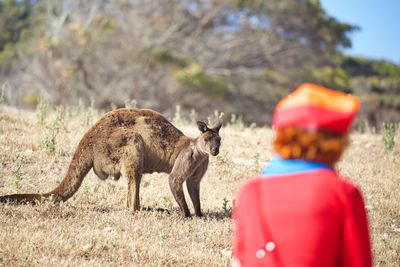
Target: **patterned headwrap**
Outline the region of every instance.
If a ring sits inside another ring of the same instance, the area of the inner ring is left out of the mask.
[[[356,97],[342,92],[336,91],[311,83],[304,83],[292,93],[285,97],[277,104],[273,120],[273,126],[277,129],[288,127],[297,127],[312,130],[324,130],[336,133],[347,133],[353,120],[360,108],[360,102]]]

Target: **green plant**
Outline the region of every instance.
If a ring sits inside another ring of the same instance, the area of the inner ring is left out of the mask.
[[[239,116],[236,114],[231,114],[231,119],[230,117],[229,125],[232,126],[240,128],[243,128],[244,126],[243,118],[240,114]]]
[[[231,216],[232,211],[232,207],[229,203],[230,201],[225,197],[224,197],[222,205],[223,212],[225,216]]]
[[[116,104],[112,102],[110,105],[111,110],[115,110],[118,109],[117,105]]]
[[[190,60],[186,59],[179,58],[179,57],[175,55],[172,51],[171,51],[167,49],[164,48],[160,49],[154,50],[152,55],[154,60],[158,61],[158,62],[170,64],[177,66],[179,68],[183,68],[187,67],[190,63]]]
[[[58,106],[56,109],[56,116],[54,120],[49,128],[49,130],[42,143],[42,149],[48,153],[54,153],[56,149],[56,138],[62,129],[65,133],[68,133],[68,121],[66,118],[67,114],[66,109],[62,106]]]
[[[36,107],[36,114],[37,120],[39,124],[43,124],[49,112],[50,108],[49,102],[47,97],[45,97],[42,93],[39,97],[37,106]]]
[[[395,144],[395,140],[394,139],[398,128],[398,124],[394,123],[383,123],[381,135],[382,135],[382,142],[385,149],[385,150],[389,151],[393,150]]]
[[[82,194],[86,196],[90,196],[90,190],[88,185],[86,184],[84,184],[82,188]]]
[[[254,170],[257,172],[259,172],[262,166],[261,159],[260,161],[261,156],[260,153],[256,153],[254,157]]]
[[[171,198],[166,196],[164,196],[163,199],[163,203],[165,207],[169,210],[171,210],[173,207],[173,203]]]
[[[253,124],[252,122],[249,126],[249,128],[253,133],[257,128],[257,124],[253,122]]]
[[[53,123],[53,128],[55,128],[59,130],[62,129],[66,133],[68,133],[68,127],[67,110],[62,106],[58,106],[56,109],[56,117]]]
[[[196,109],[191,109],[191,111],[189,115],[190,120],[190,124],[192,125],[196,125],[197,118],[197,114],[195,110]]]
[[[363,132],[371,134],[376,134],[376,128],[372,126],[371,125],[368,121],[369,120],[365,119],[363,124],[364,124],[363,128]]]
[[[208,117],[208,124],[211,126],[221,121],[221,123],[225,114],[222,112],[217,111],[219,110],[214,110],[214,112],[213,116]]]
[[[8,87],[8,84],[7,83],[3,83],[3,84],[0,91],[0,105],[4,104],[5,102],[5,92]]]
[[[14,183],[16,188],[19,189],[20,187],[20,183],[23,177],[22,178],[22,174],[21,167],[22,169],[22,164],[21,160],[20,155],[17,155],[14,168],[13,168],[12,172],[15,178]]]
[[[206,73],[203,69],[201,65],[193,63],[175,72],[175,75],[178,81],[183,85],[194,91],[200,92],[204,92],[209,94],[219,96],[228,100],[231,96],[229,92],[229,89],[224,77],[219,75],[210,75]]]
[[[127,99],[126,101],[125,99],[125,108],[136,108],[137,106],[137,101],[134,99],[130,99],[132,100]]]
[[[229,161],[228,153],[229,152],[225,151],[222,153],[218,154],[217,158],[216,156],[217,161],[221,164],[225,164],[229,163],[230,159]]]
[[[320,67],[313,70],[312,70],[311,74],[312,78],[312,81],[323,85],[329,85],[335,88],[339,89],[343,91],[348,91],[349,89],[349,78],[348,74],[343,68],[337,67],[326,66],[324,67]]]
[[[75,116],[79,116],[83,114],[84,113],[86,108],[84,103],[82,99],[80,98],[78,99],[78,103],[76,107],[75,109],[74,107],[74,114]]]
[[[96,114],[94,106],[94,100],[95,99],[91,98],[91,103],[89,107],[87,108],[85,108],[81,100],[79,103],[80,107],[80,114],[82,115],[84,124],[86,126],[91,124]]]
[[[183,119],[181,113],[181,107],[180,105],[176,105],[175,113],[173,118],[173,122],[177,124],[179,124],[183,123]]]
[[[29,257],[27,256],[26,256],[22,258],[22,261],[20,265],[21,267],[25,267],[32,266],[32,263]]]
[[[160,242],[163,244],[168,240],[168,236],[164,235],[160,235],[159,238],[160,238]]]
[[[47,153],[54,153],[56,149],[56,138],[59,132],[58,128],[51,127],[48,132],[43,141],[41,146],[43,150]]]

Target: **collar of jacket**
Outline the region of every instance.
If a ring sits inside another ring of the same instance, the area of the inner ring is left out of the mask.
[[[263,168],[261,172],[261,176],[275,175],[286,174],[290,174],[300,172],[304,172],[317,170],[321,169],[330,170],[334,169],[330,166],[325,164],[297,159],[283,159],[277,156],[273,156],[273,157],[267,166]]]

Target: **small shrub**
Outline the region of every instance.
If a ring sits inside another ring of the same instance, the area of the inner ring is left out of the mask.
[[[137,101],[134,99],[130,100],[128,99],[126,100],[125,101],[125,108],[130,108],[128,109],[135,108],[137,107]]]
[[[0,105],[5,104],[5,92],[8,87],[8,84],[7,83],[3,83],[3,84],[0,91]]]
[[[191,62],[187,59],[183,59],[178,57],[179,56],[174,55],[174,53],[167,49],[163,49],[165,48],[161,49],[154,50],[152,55],[155,60],[162,63],[166,63],[174,65],[180,68],[184,68],[188,66],[190,63]]]
[[[177,124],[181,124],[183,123],[183,119],[181,113],[181,107],[180,105],[176,105],[175,113],[173,119],[172,118],[173,123]]]
[[[112,102],[110,105],[110,109],[113,110],[119,109],[118,108],[116,104]]]
[[[47,153],[54,153],[56,149],[56,139],[61,130],[62,130],[66,133],[68,133],[68,121],[66,117],[67,115],[66,109],[62,106],[60,106],[56,108],[56,116],[54,120],[49,129],[49,130],[42,143],[42,149]]]
[[[12,171],[13,174],[15,178],[14,182],[16,189],[19,189],[20,187],[20,183],[22,179],[22,172],[21,170],[22,166],[21,159],[19,155],[18,154],[15,163],[15,165]]]
[[[257,124],[253,122],[253,124],[252,122],[249,126],[249,128],[253,133],[257,128]]]
[[[382,142],[385,149],[385,150],[389,151],[393,150],[395,143],[394,139],[395,137],[396,132],[398,128],[398,124],[394,123],[383,123],[382,130]]]
[[[196,125],[198,115],[197,117],[197,115],[196,111],[193,109],[191,109],[191,111],[189,115],[190,120],[190,124],[192,125]]]
[[[56,108],[56,117],[53,123],[53,128],[60,130],[62,129],[65,133],[68,133],[68,127],[67,110],[62,106],[60,106]]]
[[[37,107],[36,108],[36,112],[37,120],[39,124],[43,124],[49,112],[50,108],[48,98],[43,95],[40,95],[38,101]]]
[[[228,152],[226,151],[225,151],[224,152],[219,154],[216,158],[217,161],[221,164],[227,164],[231,161],[230,160],[228,156]]]
[[[163,199],[163,203],[165,207],[169,210],[171,210],[173,207],[173,202],[171,198],[167,196],[164,196]]]
[[[222,121],[225,114],[222,112],[217,111],[219,110],[214,110],[214,112],[213,116],[209,117],[208,118],[208,123],[211,127],[212,126],[218,122]]]
[[[92,97],[90,107],[86,108],[82,100],[80,98],[78,105],[78,110],[80,116],[81,114],[83,121],[84,125],[89,126],[87,125],[91,125],[96,114],[96,111],[94,107],[94,100]]]
[[[258,153],[256,153],[254,157],[254,170],[258,173],[262,167],[261,159],[261,155]]]
[[[229,216],[230,218],[232,211],[232,207],[229,203],[229,200],[225,197],[224,197],[222,205],[223,212],[225,216]]]
[[[91,195],[89,187],[87,184],[84,184],[82,187],[82,194],[86,196],[87,197]]]
[[[367,119],[365,119],[363,125],[363,127],[362,128],[364,133],[372,134],[376,134],[376,132],[377,132],[375,127],[371,126],[371,125]]]
[[[231,97],[228,86],[223,76],[214,75],[210,75],[206,74],[202,67],[198,64],[193,63],[184,68],[181,69],[175,73],[177,80],[185,86],[194,91],[204,92],[222,97],[226,99],[230,99]]]
[[[242,129],[244,126],[243,118],[240,114],[239,116],[236,114],[231,114],[231,119],[230,117],[229,125],[235,127]]]
[[[59,130],[57,128],[51,127],[48,133],[42,143],[42,148],[45,152],[50,154],[55,152],[56,148],[56,138],[58,134]]]

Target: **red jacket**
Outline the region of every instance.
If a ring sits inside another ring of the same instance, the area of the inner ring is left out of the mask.
[[[235,220],[234,247],[234,257],[244,266],[295,267],[340,267],[344,266],[353,267],[372,267],[371,250],[367,220],[362,195],[356,186],[341,177],[332,169],[315,168],[303,171],[258,176],[240,189],[235,205],[233,215]]]

